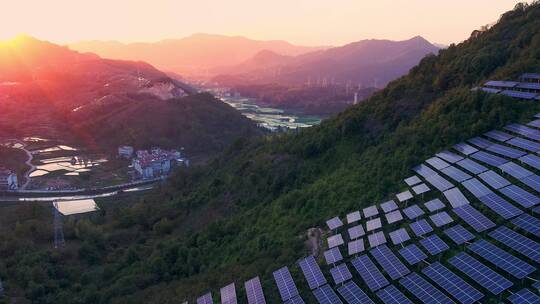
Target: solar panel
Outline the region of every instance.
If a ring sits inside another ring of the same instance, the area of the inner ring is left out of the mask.
[[[358,239],[348,243],[348,251],[349,255],[353,255],[361,252],[364,251],[364,240],[362,239]]]
[[[418,195],[425,193],[431,190],[430,189],[425,183],[423,183],[416,186],[412,187],[413,192]]]
[[[366,222],[366,229],[368,232],[371,231],[378,229],[382,227],[381,219],[379,218],[375,218]]]
[[[520,180],[526,177],[533,175],[533,172],[530,171],[524,168],[523,167],[512,162],[509,162],[498,167],[504,172]]]
[[[516,124],[512,124],[505,127],[506,130],[519,134],[531,139],[536,140],[540,140],[540,131],[527,127],[523,125]]]
[[[331,248],[336,247],[340,245],[344,244],[344,242],[341,234],[336,234],[338,235],[335,235],[328,237],[327,241],[328,243],[328,247]]]
[[[287,267],[285,266],[273,272],[274,279],[278,288],[282,301],[286,301],[295,297],[299,295],[298,289],[297,288]]]
[[[508,297],[508,300],[513,304],[531,304],[540,303],[540,297],[529,290],[525,288],[524,288]]]
[[[395,210],[386,214],[385,215],[388,223],[391,224],[401,221],[403,218],[400,211],[399,210]]]
[[[519,180],[531,188],[538,192],[540,192],[540,176],[534,174],[532,175]]]
[[[537,290],[540,290],[540,281],[536,281],[532,286],[533,287]]]
[[[435,224],[436,227],[441,227],[454,221],[446,211],[443,211],[436,214],[430,216],[431,221]]]
[[[348,214],[347,213],[346,219],[347,217],[347,223],[349,224],[357,222],[361,219],[361,216],[359,211],[355,211]]]
[[[374,216],[379,214],[377,207],[374,205],[372,206],[370,206],[363,209],[364,217],[367,218]]]
[[[436,188],[440,191],[444,191],[453,187],[453,184],[448,181],[439,175],[435,174],[428,177],[426,177],[426,181]]]
[[[502,90],[490,88],[484,87],[480,87],[479,89],[484,92],[489,93],[496,94],[500,92]]]
[[[416,245],[415,244],[411,244],[401,249],[397,252],[411,265],[414,265],[426,259],[427,259],[427,255]]]
[[[449,247],[440,237],[435,234],[432,235],[424,239],[420,240],[420,244],[427,250],[430,255],[436,255],[440,253],[449,249]]]
[[[423,164],[413,168],[413,172],[414,171],[420,175],[425,178],[432,175],[437,174],[434,170]]]
[[[481,202],[493,211],[505,219],[509,219],[519,215],[523,213],[523,211],[508,202],[501,197],[494,193],[491,193],[487,195],[479,198]]]
[[[365,235],[365,232],[362,225],[360,223],[359,225],[352,227],[348,229],[349,238],[352,240],[356,239]]]
[[[516,159],[525,155],[527,153],[510,147],[509,147],[498,144],[494,144],[490,146],[485,149],[489,151],[509,158]]]
[[[498,130],[493,130],[483,134],[487,137],[494,139],[498,141],[504,142],[513,138],[514,137],[509,134]]]
[[[340,261],[343,259],[341,252],[338,247],[334,247],[324,252],[324,256],[327,264],[330,265]]]
[[[489,236],[508,247],[517,252],[538,263],[540,263],[540,243],[532,240],[512,230],[505,226],[501,226],[489,233]]]
[[[197,298],[197,304],[213,304],[213,300],[212,297],[211,292],[208,292],[208,293],[202,296]]]
[[[433,231],[433,229],[428,222],[424,219],[423,219],[416,222],[411,223],[409,226],[414,233],[415,235],[419,237],[424,235]]]
[[[334,218],[327,220],[326,223],[327,225],[330,230],[334,230],[342,226],[343,226],[343,222],[338,218],[340,217],[334,217]]]
[[[352,279],[352,275],[344,262],[330,269],[330,272],[335,284],[339,284],[351,279]]]
[[[245,286],[248,302],[248,304],[266,304],[265,298],[264,295],[259,277],[255,277],[245,282]]]
[[[523,213],[523,214],[516,218],[512,220],[512,224],[524,230],[525,231],[538,237],[540,237],[540,220],[539,220],[535,217],[525,213]]]
[[[443,194],[450,203],[450,205],[454,208],[456,208],[470,203],[468,200],[457,187],[456,187],[443,192]]]
[[[495,227],[495,224],[480,212],[476,209],[470,205],[465,205],[454,209],[453,208],[453,212],[464,221],[469,225],[477,232],[482,232],[489,229]]]
[[[394,200],[391,200],[381,204],[381,207],[384,212],[387,213],[395,210],[399,208],[398,207]]]
[[[221,301],[222,304],[235,304],[237,303],[237,299],[235,285],[236,284],[232,283],[220,289]]]
[[[482,286],[492,293],[496,295],[511,287],[513,283],[494,271],[463,251],[448,260],[451,265],[465,274],[481,286]]]
[[[445,161],[437,157],[433,157],[428,159],[427,158],[426,163],[427,163],[433,167],[438,170],[440,170],[449,166],[449,164]]]
[[[312,255],[302,259],[298,263],[308,283],[308,285],[312,290],[317,288],[327,283],[327,282],[319,266]],[[333,263],[328,263],[328,257],[326,263],[331,264]],[[341,257],[341,255],[338,249],[338,253]],[[326,251],[325,256],[326,258]]]
[[[382,245],[370,250],[371,254],[382,267],[390,277],[394,280],[398,279],[410,273],[409,269],[398,259],[386,245]]]
[[[527,155],[520,157],[519,160],[524,163],[538,170],[540,170],[540,157],[537,156],[532,154],[527,154]]]
[[[460,143],[453,146],[454,149],[465,155],[469,155],[478,151],[478,149],[466,143]]]
[[[302,298],[298,295],[299,296],[296,296],[286,301],[285,304],[305,304]]]
[[[424,203],[424,206],[430,211],[428,212],[432,212],[445,208],[445,204],[439,199],[437,198]]]
[[[319,304],[342,304],[342,302],[337,295],[329,285],[324,285],[317,289],[312,291],[313,294],[317,300]]]
[[[348,281],[342,286],[337,288],[338,291],[348,304],[375,304],[358,286],[354,281]]]
[[[513,146],[518,147],[531,152],[539,152],[540,150],[540,143],[518,137],[515,137],[507,142],[507,144],[509,144]]]
[[[484,297],[484,295],[462,279],[457,275],[439,262],[435,262],[422,270],[422,273],[435,282],[438,286],[442,288],[456,299],[463,304],[469,304],[477,302]]]
[[[523,279],[536,270],[536,268],[489,242],[483,239],[475,242],[468,246],[467,248],[476,254],[495,265],[498,268],[503,270],[518,279]]]
[[[469,156],[479,161],[489,165],[497,167],[504,164],[508,162],[506,159],[500,157],[487,152],[481,151],[479,151]]]
[[[462,183],[463,186],[477,198],[487,195],[493,192],[482,183],[478,180],[475,178],[473,178]]]
[[[527,125],[533,127],[540,128],[540,119],[537,119],[532,121],[528,123],[527,124]],[[538,86],[536,87],[540,87],[540,85],[539,84],[535,84]]]
[[[467,158],[463,160],[456,163],[458,165],[473,174],[478,174],[488,170],[487,168],[480,164],[470,159]]]
[[[412,220],[425,214],[423,210],[417,205],[413,205],[404,209],[403,210],[403,211],[408,218]]]
[[[351,263],[360,276],[371,291],[375,291],[380,289],[390,284],[367,255],[363,255],[353,259]]]
[[[448,166],[448,167],[441,170],[444,174],[448,176],[452,179],[457,182],[462,182],[473,177],[463,171],[453,166]]]
[[[407,190],[407,191],[402,192],[397,194],[396,196],[399,202],[407,201],[408,200],[412,198],[414,196],[410,193],[411,192]]]
[[[421,182],[421,181],[418,176],[414,175],[409,177],[404,180],[405,182],[408,186],[412,186],[417,184]]]
[[[470,143],[480,148],[484,149],[488,147],[494,143],[490,141],[480,137],[476,137],[468,140],[466,140]]]
[[[474,239],[475,238],[473,234],[467,230],[462,226],[462,225],[458,224],[454,226],[449,228],[448,228],[443,231],[452,241],[458,245],[460,245],[464,243]]]
[[[438,157],[450,163],[455,163],[463,159],[463,157],[449,151],[443,151],[435,155],[438,156]]]
[[[379,231],[368,236],[368,240],[370,245],[372,248],[380,245],[386,243],[386,239],[383,232],[381,231]]]
[[[536,97],[536,93],[523,92],[519,91],[509,90],[503,90],[500,94],[515,98],[525,99],[528,100],[533,99]]]
[[[498,189],[502,188],[511,184],[509,181],[495,172],[491,170],[485,172],[478,175],[481,179],[493,188]]]
[[[435,303],[439,304],[455,303],[439,290],[430,283],[416,273],[412,273],[407,276],[403,278],[398,282],[416,297],[423,303],[429,304],[433,304]]]
[[[401,293],[395,286],[391,285],[381,290],[376,293],[380,300],[385,304],[412,304],[412,302],[402,293]]]
[[[400,244],[409,240],[410,240],[410,237],[405,229],[406,228],[401,228],[399,229],[398,229],[389,233],[389,235],[391,239],[393,244],[396,245]]]

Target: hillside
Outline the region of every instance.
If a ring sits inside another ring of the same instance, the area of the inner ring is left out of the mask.
[[[243,83],[255,83],[259,84],[274,83],[290,85],[309,83],[318,85],[350,82],[355,85],[360,83],[364,86],[384,87],[388,82],[405,74],[425,56],[431,53],[437,53],[439,48],[418,35],[417,37],[402,41],[378,40],[374,39],[357,41],[343,46],[326,49],[295,56],[284,56],[270,52],[263,52],[240,64],[221,71],[221,75],[217,76],[215,80],[225,85],[231,86],[240,84],[233,79],[241,79]]]
[[[187,153],[193,156],[209,157],[222,150],[237,138],[259,134],[255,125],[232,108],[208,95],[196,95],[192,88],[170,77],[146,63],[120,60],[103,59],[93,54],[82,54],[54,44],[26,36],[19,37],[0,43],[0,100],[3,113],[0,117],[0,137],[38,136],[80,143],[82,147],[113,152],[118,145],[131,143],[138,147],[148,147],[152,145],[162,145],[166,147],[185,147]]]
[[[284,41],[260,41],[237,36],[228,36],[205,34],[200,33],[179,39],[171,39],[150,43],[131,43],[127,44],[111,41],[86,41],[69,44],[69,48],[80,51],[95,53],[105,58],[120,59],[141,60],[154,65],[163,70],[191,76],[205,76],[214,69],[221,67],[239,64],[261,51],[266,50],[280,54],[293,56],[320,49],[322,47],[312,47],[296,46]]]
[[[5,273],[5,289],[17,298],[43,303],[182,303],[211,290],[215,292],[233,280],[239,284],[256,275],[260,275],[269,304],[279,302],[279,296],[272,280],[272,271],[284,265],[291,265],[306,253],[304,245],[306,230],[339,213],[372,205],[399,191],[399,182],[411,174],[410,168],[429,156],[460,141],[512,122],[524,122],[540,111],[540,104],[471,91],[472,87],[487,79],[513,79],[525,71],[540,73],[540,3],[528,6],[521,5],[503,15],[497,24],[487,30],[474,32],[469,40],[425,58],[406,75],[391,83],[364,103],[351,108],[318,126],[296,133],[239,141],[210,165],[179,173],[167,187],[139,201],[125,201],[126,206],[103,203],[104,211],[85,220],[68,220],[65,226],[68,247],[63,251],[51,251],[50,208],[23,206],[13,212],[20,220],[0,218],[0,228],[17,231],[0,234],[0,273]],[[297,269],[292,274],[301,281]]]

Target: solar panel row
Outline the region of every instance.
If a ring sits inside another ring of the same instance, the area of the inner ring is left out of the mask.
[[[453,208],[456,208],[470,203],[469,201],[457,187],[456,187],[443,192],[443,194],[450,203]]]
[[[210,292],[209,292],[204,295],[200,297],[197,298],[197,304],[213,304],[213,301],[212,296]]]
[[[235,304],[237,303],[237,299],[235,285],[236,284],[232,283],[220,289],[221,301],[222,304]]]
[[[386,245],[382,245],[370,250],[371,255],[375,258],[379,265],[381,265],[387,274],[394,280],[398,279],[410,273],[409,269],[398,259]]]
[[[540,297],[531,291],[527,289],[523,289],[519,291],[508,297],[508,300],[513,304],[527,304],[540,303]]]
[[[449,249],[449,247],[440,237],[435,234],[424,239],[420,240],[420,244],[427,250],[430,255],[436,255],[440,253]]]
[[[259,277],[255,277],[245,282],[245,286],[248,302],[248,304],[266,304],[265,298],[264,295]]]
[[[436,154],[438,157],[450,163],[455,163],[463,159],[463,157],[449,151],[446,150]]]
[[[415,244],[411,244],[401,249],[398,252],[410,265],[414,265],[426,259],[427,255]]]
[[[447,235],[452,241],[458,245],[460,245],[471,240],[475,238],[473,234],[467,230],[462,226],[463,225],[458,224],[454,226],[449,228],[448,228],[443,231],[445,235]]]
[[[309,256],[299,261],[299,265],[308,283],[308,285],[312,290],[317,288],[327,283],[327,282],[319,266],[315,260],[314,256]]]
[[[392,285],[391,285],[381,290],[376,293],[379,298],[385,304],[412,304],[411,300],[409,299],[394,286]]]
[[[327,264],[330,265],[340,261],[343,259],[342,255],[338,247],[334,247],[327,250],[323,253]]]
[[[342,302],[337,295],[329,285],[324,285],[319,288],[312,291],[313,294],[317,300],[319,304],[342,304]]]
[[[373,248],[382,244],[385,244],[386,242],[386,238],[383,232],[384,231],[379,231],[368,236],[368,241],[370,245],[371,248]]]
[[[330,269],[330,273],[335,283],[336,284],[340,284],[351,279],[352,279],[352,275],[349,270],[345,263],[342,263]]]
[[[468,179],[472,178],[473,177],[463,171],[453,166],[449,166],[441,170],[444,174],[448,176],[455,181],[460,183]]]
[[[525,208],[529,208],[534,206],[540,204],[540,197],[537,196],[525,190],[518,186],[514,185],[510,185],[508,186],[498,190],[499,191],[520,205]]]
[[[523,214],[516,218],[512,220],[512,224],[522,229],[527,232],[532,234],[536,236],[536,237],[540,237],[540,220],[535,217],[525,213],[523,213]]]
[[[341,286],[337,288],[338,291],[348,304],[375,304],[353,281],[350,281],[345,283]]]
[[[447,190],[453,187],[453,184],[439,175],[438,174],[434,174],[429,176],[425,178],[427,182],[437,189],[442,192],[443,191]]]
[[[486,150],[509,158],[516,159],[526,154],[525,152],[512,148],[498,144],[494,144],[486,148]]]
[[[508,202],[501,197],[494,193],[489,194],[479,198],[481,202],[493,211],[505,219],[509,219],[519,215],[523,213],[523,211]]]
[[[423,210],[417,205],[413,205],[411,206],[406,208],[402,210],[408,218],[412,220],[425,214]]]
[[[381,204],[381,207],[384,212],[387,213],[395,210],[399,208],[398,207],[394,200],[390,200],[390,201],[385,202]],[[418,178],[418,183],[420,183],[420,181]],[[416,175],[415,177],[417,178]]]
[[[400,221],[403,220],[403,216],[402,216],[400,211],[399,210],[395,210],[385,214],[386,219],[389,225]]]
[[[298,289],[297,288],[287,267],[285,266],[273,272],[274,279],[278,288],[282,301],[284,302],[295,297],[299,295]]]
[[[433,231],[433,229],[429,223],[424,219],[417,221],[410,224],[409,226],[415,235],[419,237],[424,235]]]
[[[460,143],[453,146],[454,149],[465,155],[469,155],[478,151],[476,148],[466,143]]]
[[[358,239],[348,243],[348,253],[349,255],[353,255],[361,252],[364,251],[365,247],[364,246],[364,240],[362,239]]]
[[[477,302],[484,297],[484,295],[440,263],[436,262],[421,270],[425,275],[436,283],[437,285],[445,290],[462,304],[469,304]]]
[[[437,157],[434,157],[427,159],[426,162],[427,163],[433,167],[438,170],[440,170],[449,166],[451,164],[449,164],[445,161]]]
[[[403,278],[399,281],[401,285],[418,298],[422,303],[429,304],[435,303],[439,304],[455,303],[437,288],[436,288],[430,283],[416,273],[411,273],[411,274]]]
[[[505,226],[501,226],[489,233],[489,236],[494,239],[515,251],[540,264],[540,243],[532,240],[512,230]]]
[[[424,203],[424,206],[430,211],[428,212],[432,212],[445,208],[445,204],[439,199],[437,198]]]
[[[469,156],[479,161],[492,166],[497,167],[504,164],[508,162],[506,159],[500,157],[487,152],[481,151],[479,151]]]
[[[375,291],[380,289],[390,284],[367,255],[363,255],[358,257],[351,260],[351,263],[357,272],[371,291]]]
[[[396,245],[400,244],[409,240],[410,240],[410,237],[405,228],[400,228],[400,229],[390,232],[389,235],[391,239],[393,244]]]
[[[469,225],[477,232],[482,232],[489,229],[495,227],[495,224],[480,212],[476,209],[470,205],[465,205],[454,209],[453,208],[453,212],[464,221]]]
[[[516,137],[506,142],[509,144],[516,147],[521,148],[530,152],[539,152],[540,150],[540,143],[518,137]]]
[[[479,174],[483,172],[488,170],[486,167],[470,159],[467,158],[463,160],[456,163],[458,165],[473,174]]]

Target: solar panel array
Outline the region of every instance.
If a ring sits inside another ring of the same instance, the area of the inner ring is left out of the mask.
[[[378,269],[370,258],[366,255],[363,255],[351,260],[351,263],[360,276],[371,291],[376,291],[390,284]]]
[[[458,168],[453,166],[448,166],[448,167],[441,170],[444,174],[448,176],[455,181],[460,183],[468,179],[473,178],[470,175]]]
[[[482,173],[478,175],[480,178],[490,186],[495,189],[499,189],[507,186],[511,184],[509,181],[495,172],[491,170]]]
[[[320,304],[342,304],[342,302],[337,295],[330,287],[329,285],[324,285],[317,289],[312,291],[313,294],[319,303]]]
[[[508,297],[508,300],[513,304],[529,304],[540,303],[540,297],[531,291],[527,289],[523,289],[519,291]]]
[[[470,205],[466,205],[453,209],[453,212],[464,221],[469,225],[477,232],[482,232],[489,229],[495,227],[495,223],[490,220],[484,215],[476,209]]]
[[[519,161],[528,165],[538,170],[540,170],[540,157],[537,156],[533,154],[528,154],[524,156],[519,158]]]
[[[536,236],[536,237],[540,237],[540,220],[535,217],[525,213],[512,220],[512,224]]]
[[[352,275],[349,270],[346,264],[342,263],[330,269],[330,273],[335,283],[335,284],[339,284],[351,279],[352,279]]]
[[[510,175],[519,180],[521,180],[527,177],[534,175],[530,170],[528,170],[521,166],[513,162],[509,162],[497,167],[502,171]]]
[[[449,247],[440,237],[435,234],[424,239],[420,240],[420,244],[427,250],[430,255],[436,255],[444,251],[449,249]]]
[[[534,272],[536,268],[529,264],[485,240],[479,240],[466,247],[471,251],[492,263],[497,267],[507,272],[518,279],[522,279]]]
[[[375,304],[358,286],[354,281],[350,281],[345,283],[341,286],[337,288],[338,292],[345,300],[349,304]]]
[[[430,283],[416,273],[412,273],[407,276],[403,278],[399,281],[401,285],[418,298],[422,303],[429,304],[444,304],[455,303],[437,288],[436,288]]]
[[[220,289],[221,301],[222,304],[235,304],[237,303],[237,299],[235,285],[236,284],[232,283]]]
[[[338,247],[334,247],[330,249],[325,251],[324,254],[325,259],[327,264],[330,265],[340,261],[343,260],[342,254],[341,253]]]
[[[439,262],[435,262],[422,270],[425,275],[436,283],[440,287],[447,291],[451,295],[462,304],[469,304],[477,302],[484,297],[484,295],[447,268]]]
[[[457,163],[456,164],[473,174],[478,174],[488,170],[486,167],[472,160],[467,158]]]
[[[507,144],[509,144],[516,147],[521,148],[530,152],[539,152],[540,150],[540,143],[535,142],[530,140],[516,137],[508,141]]]
[[[429,223],[424,219],[423,219],[416,222],[411,223],[409,226],[414,233],[415,235],[419,237],[424,235],[433,231],[433,229]]]
[[[197,304],[213,304],[213,301],[211,293],[209,292],[202,296],[197,298]]]
[[[317,288],[327,283],[327,282],[319,266],[315,260],[314,256],[309,256],[299,261],[299,265],[308,283],[308,285],[312,290]]]
[[[493,192],[476,178],[472,178],[472,179],[466,181],[462,183],[463,186],[477,198],[479,198],[489,194]]]
[[[479,151],[469,156],[481,162],[492,166],[497,167],[504,164],[508,162],[507,160],[503,158],[484,151]]]
[[[479,198],[482,203],[500,216],[505,219],[509,219],[519,215],[523,213],[523,211],[508,202],[498,195],[494,193],[489,194]]]
[[[399,253],[410,265],[414,265],[426,259],[427,259],[427,255],[416,245],[415,244],[411,244],[401,249],[400,248]]]
[[[540,243],[530,239],[512,230],[505,226],[501,226],[489,233],[489,236],[494,239],[515,251],[540,264]]]
[[[529,208],[536,205],[540,204],[540,197],[537,196],[529,192],[518,186],[514,185],[510,185],[508,186],[498,190],[499,191],[520,205],[525,208]]]
[[[392,285],[391,285],[381,290],[376,293],[379,298],[383,303],[388,304],[412,304],[411,300],[409,299],[394,286]]]
[[[474,281],[485,288],[493,294],[497,295],[511,287],[513,283],[491,269],[466,253],[462,252],[447,260],[449,263],[472,279]]]
[[[509,158],[516,159],[526,154],[526,152],[498,144],[494,144],[486,148],[486,150],[495,153]]]
[[[424,205],[429,211],[430,212],[439,211],[437,210],[443,209],[445,208],[445,204],[439,199],[437,198],[424,203]]]
[[[285,266],[273,272],[274,279],[278,288],[282,301],[286,301],[295,297],[299,295],[298,289],[297,288],[287,267]]]
[[[444,230],[444,234],[448,236],[452,241],[458,245],[460,245],[464,243],[474,239],[475,238],[473,234],[463,227],[463,226],[459,224],[452,227],[448,228]]]
[[[392,252],[386,245],[382,245],[375,248],[370,251],[371,255],[375,258],[379,265],[381,265],[385,271],[391,278],[395,280],[407,275],[410,271]]]
[[[245,282],[245,286],[248,302],[248,304],[266,304],[265,298],[264,295],[259,277],[255,277]]]

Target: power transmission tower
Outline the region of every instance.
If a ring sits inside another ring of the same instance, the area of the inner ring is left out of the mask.
[[[53,203],[54,209],[54,241],[54,249],[64,247],[65,243],[64,237],[62,220],[62,216],[58,210],[58,206],[56,201]]]

